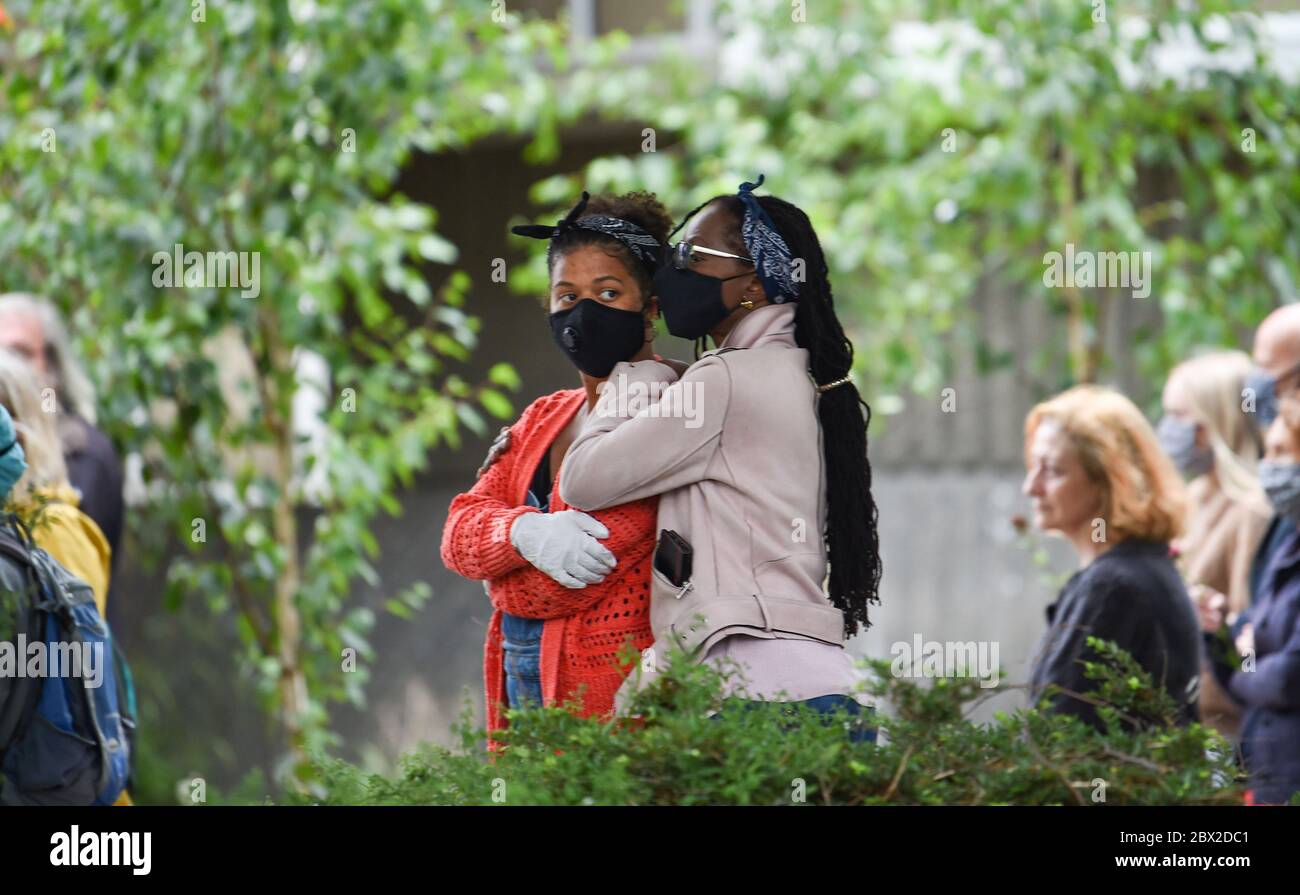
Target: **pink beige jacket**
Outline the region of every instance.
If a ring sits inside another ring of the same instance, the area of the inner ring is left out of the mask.
[[[693,574],[688,588],[675,588],[661,573],[652,569],[650,618],[656,662],[643,662],[624,685],[615,704],[621,707],[629,689],[652,681],[672,643],[698,659],[723,638],[740,633],[754,638],[811,640],[839,647],[843,645],[844,619],[823,592],[828,563],[822,536],[825,520],[825,486],[815,387],[807,371],[808,355],[794,343],[794,304],[764,306],[743,317],[718,351],[707,353],[678,379],[670,368],[652,360],[615,366],[596,406],[565,458],[559,493],[568,506],[594,511],[660,494],[658,528],[675,530],[693,546]]]

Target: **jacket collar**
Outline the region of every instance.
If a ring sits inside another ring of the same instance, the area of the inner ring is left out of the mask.
[[[755,309],[747,314],[733,327],[717,350],[728,348],[747,349],[772,345],[791,348],[796,347],[795,336],[795,317],[797,309],[795,301],[779,304],[770,304]]]
[[[70,485],[64,484],[42,486],[21,495],[12,496],[14,504],[25,511],[33,510],[47,503],[63,503],[79,508],[81,498],[80,493]]]
[[[519,446],[511,445],[506,449],[520,451],[512,476],[511,485],[516,506],[525,505],[537,467],[559,434],[583,408],[587,395],[585,388],[580,387],[556,392],[533,403],[524,414],[531,415],[529,426],[518,434]],[[512,431],[514,427],[507,427],[504,431]]]

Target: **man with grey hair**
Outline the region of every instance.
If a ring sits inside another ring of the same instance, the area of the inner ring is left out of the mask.
[[[80,509],[97,523],[112,549],[112,560],[115,567],[123,521],[123,475],[121,463],[108,437],[95,426],[94,389],[73,352],[63,320],[59,312],[48,300],[24,293],[0,294],[0,346],[25,358],[33,367],[43,388],[50,388],[56,403],[57,423],[70,482],[81,494]]]

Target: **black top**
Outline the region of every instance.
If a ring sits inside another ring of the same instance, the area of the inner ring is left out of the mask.
[[[80,492],[79,509],[97,524],[111,549],[110,574],[118,568],[124,511],[122,466],[110,440],[104,433],[79,417],[68,414],[81,431],[80,444],[64,453],[69,483]],[[116,574],[111,574],[107,598],[107,620],[120,644],[125,644],[126,618],[132,612],[140,612],[144,606],[122,606],[116,586]]]
[[[84,445],[65,454],[65,460],[69,481],[81,494],[79,509],[96,522],[112,550],[111,561],[116,566],[123,522],[123,475],[122,468],[111,442],[104,433],[78,417],[74,419],[84,435]]]
[[[1030,699],[1035,705],[1051,683],[1076,693],[1088,694],[1098,683],[1085,676],[1083,662],[1101,658],[1085,643],[1089,635],[1113,642],[1128,652],[1180,706],[1179,724],[1197,720],[1196,685],[1199,679],[1200,649],[1199,625],[1183,582],[1171,559],[1167,543],[1126,538],[1069,578],[1055,603],[1047,608],[1048,630],[1040,641],[1030,678]],[[1052,710],[1074,714],[1100,730],[1102,725],[1092,704],[1058,692],[1049,701]]]
[[[552,482],[549,470],[550,466],[551,449],[549,446],[537,467],[529,489],[531,498],[536,501],[536,505],[544,512],[549,512],[549,504],[552,487]]]

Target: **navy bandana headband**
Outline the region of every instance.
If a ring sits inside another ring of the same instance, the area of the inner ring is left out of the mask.
[[[609,236],[626,246],[653,277],[663,261],[663,249],[658,240],[633,223],[622,219],[606,215],[594,215],[578,218],[589,202],[589,192],[583,191],[580,201],[567,215],[553,226],[531,224],[511,227],[511,232],[517,235],[541,239],[552,239],[574,229],[583,229]]]
[[[798,289],[792,274],[792,256],[787,244],[777,231],[770,217],[753,194],[753,190],[762,185],[766,176],[760,174],[757,183],[745,182],[740,185],[737,196],[746,209],[742,226],[742,236],[748,252],[769,299],[774,303],[778,304],[797,299]]]

